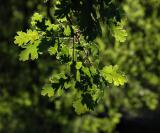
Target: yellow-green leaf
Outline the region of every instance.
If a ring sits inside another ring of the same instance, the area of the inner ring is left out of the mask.
[[[54,90],[50,84],[49,84],[47,85],[46,85],[42,88],[41,95],[51,97],[55,96],[54,95]]]
[[[123,84],[127,82],[126,76],[118,71],[118,66],[116,65],[117,66],[113,66],[109,65],[111,66],[107,66],[102,69],[101,74],[104,78],[104,79],[110,83],[112,83],[116,86],[123,85],[125,85]]]

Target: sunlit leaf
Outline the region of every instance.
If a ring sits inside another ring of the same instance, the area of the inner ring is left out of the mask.
[[[46,85],[42,88],[41,95],[51,97],[55,96],[54,95],[54,90],[50,84],[48,85]]]
[[[82,62],[76,62],[76,69],[79,70],[82,66]]]
[[[122,24],[120,22],[119,25],[113,27],[113,34],[115,38],[116,42],[125,42],[126,41],[127,33],[125,29],[124,29]]]
[[[39,37],[38,32],[34,30],[35,31],[29,30],[26,31],[28,32],[21,32],[23,31],[17,32],[17,36],[15,36],[15,41],[13,42],[19,46],[22,46],[23,44],[32,43],[30,44],[35,43],[33,42],[39,39]]]
[[[107,66],[102,69],[101,73],[102,75],[105,79],[107,81],[110,83],[113,83],[115,86],[124,85],[124,83],[128,82],[127,81],[126,77],[121,73],[119,72],[117,64],[116,66],[110,66],[112,65],[108,66]]]
[[[38,42],[34,43],[36,44],[28,45],[26,49],[22,51],[21,52],[19,56],[21,58],[18,58],[22,61],[25,61],[30,59],[33,60],[37,59],[38,57],[38,48],[36,47],[40,44]]]

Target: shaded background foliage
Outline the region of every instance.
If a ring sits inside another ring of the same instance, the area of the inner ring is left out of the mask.
[[[51,4],[43,3],[43,1],[35,0],[27,0],[23,1],[19,0],[6,0],[4,1],[0,1],[0,74],[0,132],[5,133],[23,133],[27,132],[32,133],[39,132],[52,133],[56,132],[73,133],[85,132],[83,133],[113,132],[117,131],[129,133],[136,132],[145,132],[152,133],[159,129],[158,124],[160,120],[159,108],[160,74],[160,16],[160,4],[159,0],[150,0],[146,1],[138,0],[125,0],[122,5],[124,9],[127,19],[125,23],[128,34],[126,44],[112,45],[114,44],[105,44],[102,58],[104,64],[118,64],[128,76],[128,84],[122,88],[107,88],[104,98],[104,103],[100,104],[94,112],[80,116],[77,116],[71,106],[70,95],[66,95],[55,102],[48,102],[48,99],[41,96],[40,91],[48,75],[51,71],[51,67],[57,69],[57,64],[53,62],[53,59],[46,57],[38,61],[22,62],[18,62],[18,54],[19,50],[13,44],[13,38],[17,30],[21,30],[25,31],[29,26],[28,22],[32,14],[36,11],[41,11],[54,21],[52,17],[52,9],[50,9]]]

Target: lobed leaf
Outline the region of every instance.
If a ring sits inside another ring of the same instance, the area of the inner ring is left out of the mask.
[[[33,60],[38,58],[38,50],[37,45],[38,47],[39,43],[34,44],[28,45],[26,49],[21,52],[19,56],[21,58],[18,58],[22,61],[25,61],[30,59]]]
[[[126,41],[127,33],[125,29],[123,27],[122,23],[118,23],[120,24],[117,26],[113,26],[113,34],[115,38],[116,42],[125,42]]]
[[[27,30],[27,32],[26,33],[21,31],[19,32],[17,32],[17,36],[15,36],[15,41],[13,42],[19,46],[21,46],[28,43],[35,43],[33,42],[39,39],[39,37],[38,32],[34,30]]]
[[[124,83],[128,82],[127,81],[126,77],[122,74],[119,72],[118,71],[118,66],[116,65],[117,66],[113,66],[109,65],[111,66],[107,66],[102,69],[101,74],[104,78],[104,79],[110,83],[113,83],[115,86],[124,85]]]
[[[53,97],[54,95],[54,90],[50,84],[48,85],[46,85],[42,88],[41,95],[46,96],[47,95],[49,97]]]

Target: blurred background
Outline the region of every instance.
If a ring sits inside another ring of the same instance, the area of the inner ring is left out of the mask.
[[[104,98],[104,102],[97,107],[94,112],[78,116],[74,111],[69,95],[66,95],[54,102],[49,101],[48,99],[40,95],[41,89],[47,79],[51,68],[56,68],[57,67],[49,57],[44,57],[36,61],[22,62],[18,60],[19,49],[13,44],[16,32],[20,30],[24,31],[29,28],[29,24],[30,18],[35,11],[41,12],[50,17],[52,10],[50,8],[51,4],[46,4],[41,0],[0,0],[0,133],[156,133],[160,132],[160,106],[159,102],[160,98],[160,0],[123,0],[123,7],[127,17],[126,24],[128,35],[126,43],[120,45],[116,47],[110,45],[106,45],[103,60],[105,64],[118,64],[121,68],[128,78],[128,82],[124,87],[118,88],[114,87],[107,89]]]

